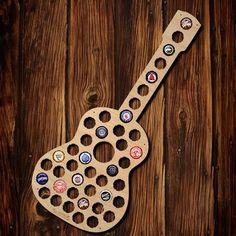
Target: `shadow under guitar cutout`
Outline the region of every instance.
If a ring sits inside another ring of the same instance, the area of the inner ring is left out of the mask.
[[[129,177],[132,170],[145,161],[149,150],[149,143],[147,135],[144,130],[137,121],[146,106],[159,86],[180,52],[185,51],[197,33],[200,27],[200,23],[193,16],[186,12],[178,11],[175,15],[166,29],[163,35],[163,39],[161,44],[133,87],[125,100],[119,110],[102,107],[94,108],[85,113],[81,119],[76,134],[72,140],[50,151],[40,158],[35,168],[32,179],[32,186],[34,194],[43,207],[66,222],[78,228],[89,232],[98,233],[107,231],[116,225],[121,221],[125,214],[129,205],[130,192],[129,187]]]

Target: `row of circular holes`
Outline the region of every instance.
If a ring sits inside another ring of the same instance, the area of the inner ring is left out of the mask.
[[[130,165],[130,160],[126,157],[121,157],[119,161],[119,166],[124,169],[128,168]],[[41,163],[41,168],[46,171],[50,170],[52,167],[52,161],[48,159],[44,159]],[[74,160],[69,160],[67,163],[67,169],[71,171],[76,171],[78,167],[78,162]],[[58,175],[54,175],[57,177],[61,177],[61,171],[62,173],[64,172],[64,168],[63,167],[63,171],[58,168],[59,169],[54,172]],[[56,167],[57,168],[56,166],[54,169],[54,171]]]
[[[141,102],[140,99],[136,98],[131,98],[129,102],[129,107],[135,110],[136,109],[137,109],[141,106]],[[178,43],[182,42],[184,37],[182,32],[178,31],[177,31],[172,34],[172,40],[177,43]],[[155,67],[159,69],[164,69],[166,66],[166,60],[163,58],[157,58],[155,61]],[[143,84],[138,87],[138,94],[142,96],[146,96],[147,95],[149,91],[149,87],[146,85]]]

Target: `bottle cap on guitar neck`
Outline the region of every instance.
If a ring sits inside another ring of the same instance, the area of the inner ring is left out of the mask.
[[[133,115],[131,111],[127,110],[123,110],[120,114],[120,119],[125,123],[127,123],[131,121],[133,117]]]
[[[155,83],[157,81],[158,77],[157,73],[153,71],[150,71],[146,74],[146,78],[147,82],[151,83]]]
[[[114,165],[109,165],[107,168],[107,173],[108,175],[114,177],[112,176],[116,176],[118,173],[118,167]]]

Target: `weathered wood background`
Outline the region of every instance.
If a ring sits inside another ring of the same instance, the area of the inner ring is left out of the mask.
[[[161,41],[162,32],[178,9],[189,11],[199,19],[203,26],[196,40],[185,54],[181,55],[165,82],[150,104],[140,121],[150,137],[151,149],[148,160],[133,172],[131,179],[131,197],[130,206],[124,220],[112,230],[101,235],[131,235],[135,236],[184,235],[215,235],[232,236],[236,235],[236,91],[235,38],[236,2],[232,0],[86,0],[1,0],[0,5],[0,172],[1,191],[0,196],[0,235],[53,235],[91,235],[67,224],[48,212],[36,201],[31,189],[31,177],[35,164],[41,155],[73,137],[82,114],[92,107],[105,106],[118,108]]]

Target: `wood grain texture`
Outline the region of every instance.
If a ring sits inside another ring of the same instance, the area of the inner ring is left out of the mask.
[[[0,235],[8,235],[17,234],[19,223],[17,219],[19,214],[18,207],[19,202],[17,201],[18,195],[17,187],[18,177],[18,172],[15,163],[17,157],[15,154],[15,142],[14,138],[15,124],[16,123],[15,118],[17,111],[17,98],[18,94],[17,89],[17,85],[19,62],[18,54],[19,32],[19,6],[17,1],[11,0],[0,2],[0,167],[1,171],[0,176],[1,188],[0,203],[1,201],[0,216]]]
[[[192,47],[178,59],[165,82],[140,120],[150,139],[150,152],[146,162],[133,171],[130,182],[131,190],[130,204],[125,219],[111,231],[100,235],[141,235],[145,236],[184,235],[235,235],[236,197],[236,182],[235,158],[236,154],[235,97],[236,83],[235,68],[235,19],[236,7],[233,0],[218,1],[210,0],[177,0],[160,1],[156,0],[90,0],[86,1],[78,0],[56,0],[43,1],[29,0],[23,1],[5,0],[0,3],[0,157],[1,204],[0,235],[93,235],[77,229],[65,223],[45,210],[34,198],[30,184],[34,167],[38,159],[49,150],[73,138],[79,121],[85,111],[93,107],[104,106],[119,108],[123,101],[159,45],[162,33],[177,9],[188,11],[199,19],[203,27]]]

